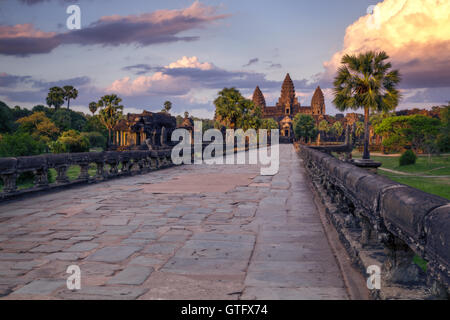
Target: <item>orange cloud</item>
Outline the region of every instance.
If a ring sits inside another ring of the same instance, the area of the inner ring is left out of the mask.
[[[406,88],[444,87],[450,86],[450,1],[446,0],[385,0],[375,6],[374,14],[368,14],[362,17],[347,28],[342,50],[334,54],[330,61],[323,63],[326,70],[324,77],[328,82],[332,79],[340,63],[342,56],[347,53],[357,53],[368,50],[386,51],[391,58],[394,68],[399,69],[403,77],[402,86]]]

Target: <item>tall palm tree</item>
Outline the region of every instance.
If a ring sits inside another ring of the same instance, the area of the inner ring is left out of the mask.
[[[60,108],[64,103],[64,90],[61,88],[56,86],[51,88],[50,87],[48,94],[46,98],[46,102],[49,107],[50,107],[54,106],[56,110]]]
[[[98,104],[96,102],[92,102],[90,103],[89,104],[89,109],[93,115],[93,117],[98,108]]]
[[[115,125],[119,122],[122,117],[123,110],[124,106],[119,103],[123,100],[114,94],[111,95],[106,95],[101,98],[97,104],[100,109],[99,113],[99,117],[101,122],[108,130],[108,144],[112,143],[111,142],[111,132]]]
[[[318,128],[319,133],[318,136],[318,143],[316,144],[320,145],[321,137],[321,132],[327,133],[329,132],[331,128],[327,120],[323,120],[319,123]]]
[[[390,70],[392,66],[390,62],[385,62],[390,57],[383,51],[379,52],[370,51],[356,55],[345,54],[341,61],[342,65],[339,69],[334,81],[334,98],[333,102],[338,109],[342,111],[349,109],[356,110],[360,108],[364,108],[364,150],[363,159],[370,159],[369,146],[369,121],[370,111],[386,111],[395,109],[400,99],[400,94],[396,87],[400,80],[400,76],[398,70]]]
[[[332,126],[332,129],[336,136],[336,140],[337,142],[342,135],[344,130],[344,128],[341,123],[340,121],[336,121]]]
[[[359,121],[358,120],[355,124],[355,135],[357,139],[358,140],[359,140],[361,136],[365,131],[365,126],[363,122]]]
[[[68,85],[62,88],[64,92],[64,100],[68,101],[67,102],[67,109],[69,109],[70,105],[70,100],[72,99],[76,99],[78,96],[78,90],[72,86]]]
[[[172,107],[172,102],[168,101],[165,101],[164,104],[164,108],[163,106],[162,112],[164,112],[169,113]]]

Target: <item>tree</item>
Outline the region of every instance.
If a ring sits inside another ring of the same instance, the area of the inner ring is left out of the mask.
[[[301,139],[306,143],[316,138],[316,137],[318,133],[316,126],[315,120],[311,115],[299,114],[298,120],[294,122],[294,132],[297,139]]]
[[[269,118],[267,119],[263,119],[261,122],[261,129],[265,129],[269,131],[273,129],[278,129],[278,124],[273,118]]]
[[[440,117],[441,123],[440,128],[440,132],[437,138],[437,144],[439,147],[440,151],[445,152],[446,152],[450,151],[450,103],[446,106],[440,109]]]
[[[4,103],[0,101],[0,133],[8,133],[13,131],[14,129],[14,119],[13,114],[10,108]]]
[[[36,141],[31,135],[25,132],[18,131],[13,134],[4,134],[0,140],[0,157],[14,157],[36,155],[40,154],[44,151],[45,147],[44,143],[40,141]]]
[[[238,127],[243,129],[245,132],[249,129],[254,129],[256,130],[260,128],[261,124],[261,117],[262,113],[260,108],[254,104],[251,100],[245,98],[241,104],[241,110],[242,114],[238,122]]]
[[[333,102],[339,110],[344,111],[350,108],[356,110],[360,108],[364,108],[364,150],[363,159],[370,159],[369,144],[369,119],[370,111],[386,111],[393,110],[398,104],[400,98],[400,94],[396,87],[400,80],[400,76],[397,70],[389,70],[392,66],[390,62],[384,62],[390,57],[383,51],[379,52],[370,51],[357,55],[344,55],[341,62],[343,65],[338,69],[338,73],[334,81],[334,98]]]
[[[164,112],[169,113],[172,107],[172,102],[168,101],[165,101],[164,104],[164,109],[163,107],[162,112]]]
[[[25,132],[31,135],[35,140],[41,140],[46,143],[56,139],[59,133],[58,127],[46,116],[44,112],[35,112],[29,116],[21,118],[16,121],[20,126],[19,129],[21,132]]]
[[[246,100],[237,89],[233,88],[225,88],[218,93],[219,97],[215,99],[214,103],[216,108],[216,120],[223,125],[228,128],[233,129],[237,128],[239,122],[242,116],[244,107],[243,106]]]
[[[356,140],[359,141],[362,134],[363,135],[364,133],[364,123],[360,121],[357,121],[355,124],[355,132]]]
[[[47,105],[50,107],[54,106],[55,109],[59,109],[64,103],[64,99],[65,93],[63,89],[55,86],[55,87],[50,88],[46,100]]]
[[[74,153],[75,152],[89,152],[89,141],[87,137],[82,135],[76,130],[69,130],[62,133],[62,135],[58,138],[57,142],[63,145],[66,152]],[[58,154],[61,150],[54,150],[57,148],[53,148],[53,152],[57,151]]]
[[[112,95],[106,95],[101,98],[98,102],[98,106],[100,109],[99,114],[99,118],[101,122],[108,130],[108,146],[111,142],[111,134],[114,127],[122,117],[123,109],[123,105],[119,105],[123,100],[113,93]]]
[[[185,111],[184,114],[184,118],[188,118],[189,116],[189,112]]]
[[[98,108],[98,106],[96,102],[92,102],[90,103],[89,104],[89,109],[93,116],[94,116],[94,115]]]
[[[68,85],[63,87],[64,96],[64,100],[68,101],[67,102],[67,109],[69,109],[71,99],[76,99],[78,96],[78,90],[72,86]]]
[[[321,137],[321,132],[324,132],[326,134],[330,131],[331,127],[327,120],[323,120],[319,123],[318,128],[319,133],[318,136],[318,143],[316,144],[320,145]]]
[[[332,128],[331,129],[336,137],[336,141],[339,141],[339,139],[342,135],[344,130],[344,127],[343,127],[341,122],[340,121],[336,121],[332,126]]]

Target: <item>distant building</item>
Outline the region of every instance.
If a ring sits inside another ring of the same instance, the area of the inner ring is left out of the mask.
[[[145,111],[140,114],[127,114],[124,119],[120,120],[113,129],[114,135],[114,142],[118,149],[146,149],[150,148],[157,149],[163,147],[168,144],[170,144],[170,137],[172,133],[176,128],[176,118],[167,113],[163,112],[156,113]]]
[[[297,114],[306,114],[311,115],[316,118],[317,121],[325,116],[325,107],[324,96],[319,86],[317,87],[311,101],[311,106],[301,106],[301,105],[296,96],[294,84],[288,72],[286,76],[281,89],[281,95],[276,105],[277,106],[266,106],[265,98],[258,85],[253,93],[253,103],[261,108],[263,118],[273,118],[278,123],[281,135],[291,140],[294,136],[292,121]]]

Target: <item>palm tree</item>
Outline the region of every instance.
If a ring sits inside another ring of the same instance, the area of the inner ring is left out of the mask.
[[[170,113],[168,112],[171,110],[172,106],[172,102],[168,101],[165,101],[164,104],[164,109],[163,107],[162,112]]]
[[[72,86],[67,85],[69,86],[63,86],[64,96],[64,100],[68,101],[67,102],[67,109],[69,109],[70,105],[70,100],[72,99],[76,99],[78,95],[78,90]]]
[[[336,136],[336,140],[337,142],[342,135],[344,130],[344,128],[340,121],[336,121],[332,126],[332,129]]]
[[[355,124],[355,135],[358,141],[359,141],[359,139],[364,132],[365,131],[364,124],[363,122],[359,121],[358,120]]]
[[[99,113],[99,117],[101,122],[108,130],[108,144],[112,143],[111,142],[111,132],[115,125],[119,122],[122,117],[123,107],[124,106],[119,103],[123,100],[114,94],[110,95],[105,95],[99,100],[97,104],[100,109]]]
[[[93,115],[93,117],[98,108],[98,104],[96,102],[92,102],[90,103],[89,104],[89,109]]]
[[[54,87],[50,88],[48,94],[46,98],[46,102],[49,107],[50,107],[54,106],[56,110],[60,108],[60,106],[64,104],[64,91],[62,88],[58,87]]]
[[[398,70],[389,71],[392,66],[390,62],[384,62],[390,57],[383,51],[379,52],[370,51],[356,55],[344,55],[341,62],[343,65],[338,69],[338,73],[334,81],[334,98],[333,102],[339,110],[344,111],[350,108],[356,110],[364,107],[364,150],[363,159],[370,159],[369,146],[369,121],[370,111],[386,111],[393,110],[398,104],[400,98],[400,94],[396,87],[400,80],[400,76]]]
[[[327,120],[323,120],[319,123],[318,128],[319,132],[318,136],[318,140],[317,144],[320,145],[321,137],[321,132],[327,133],[329,132],[331,128]]]

